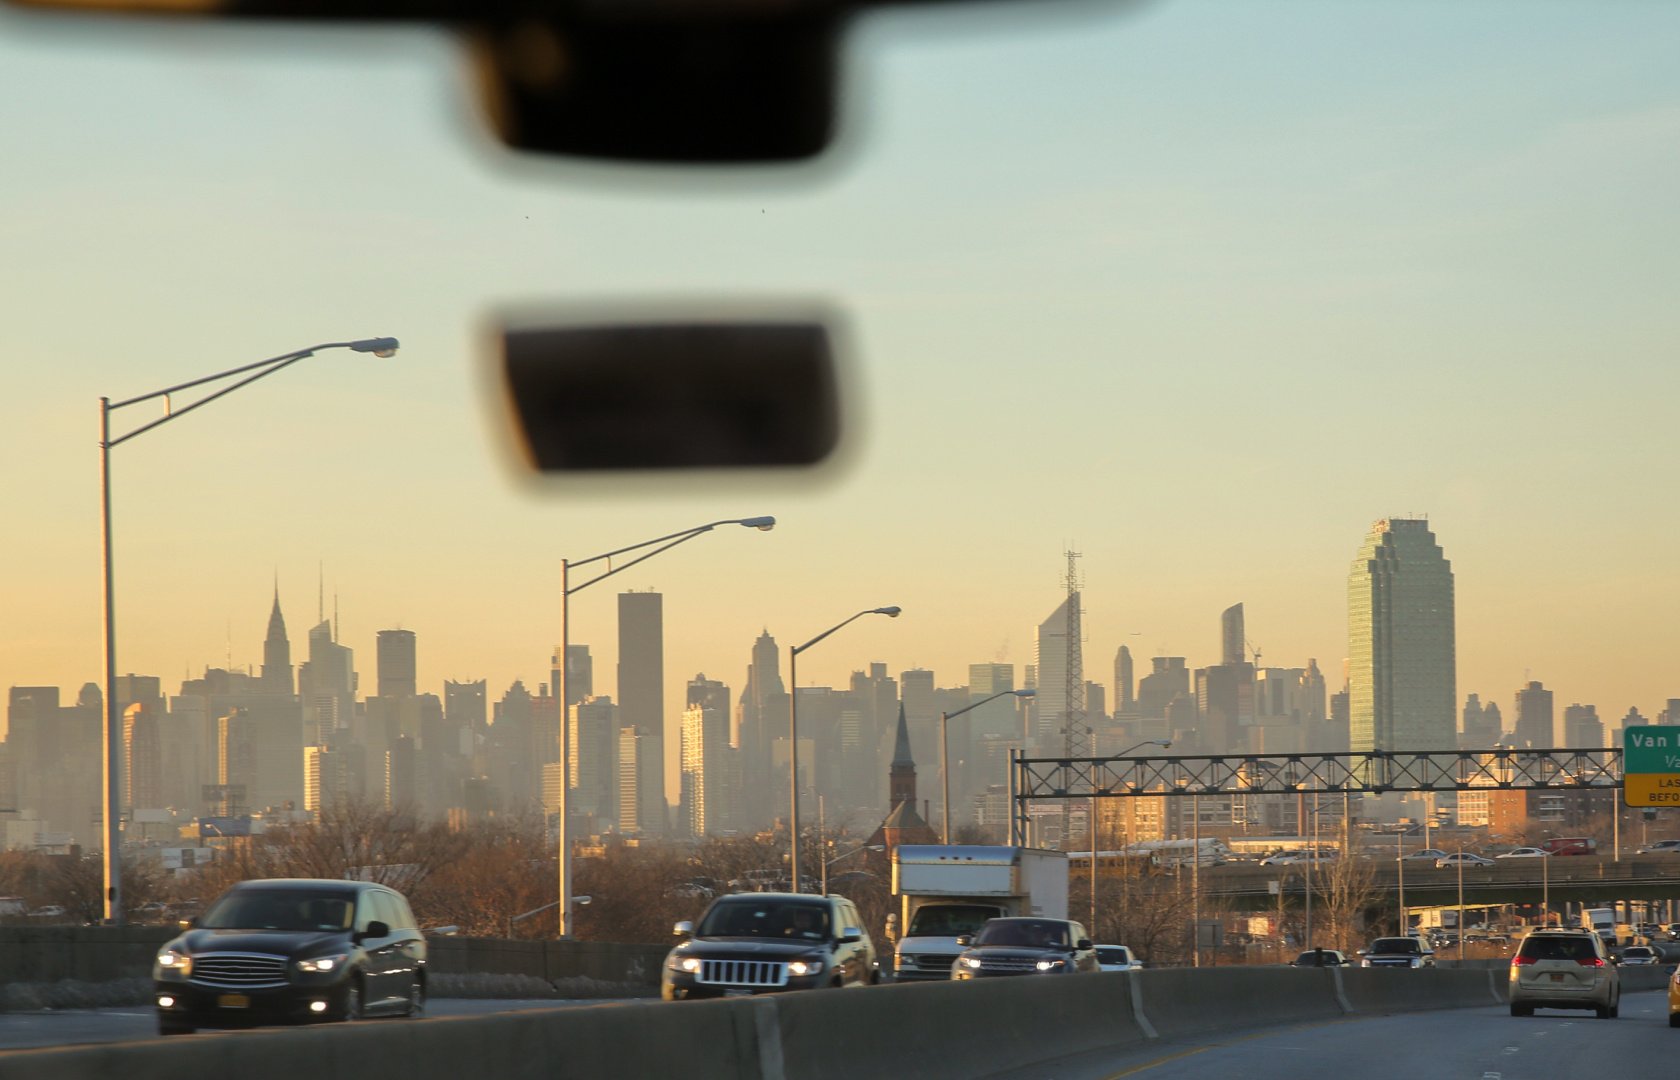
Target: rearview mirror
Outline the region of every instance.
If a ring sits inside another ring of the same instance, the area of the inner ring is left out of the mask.
[[[839,940],[841,944],[855,943],[862,941],[863,933],[860,928],[848,926],[843,929],[841,936]]]
[[[503,373],[526,460],[539,471],[567,473],[812,466],[830,455],[840,440],[839,378],[828,326],[818,320],[770,317],[747,320],[692,318],[506,329],[503,335]]]
[[[1086,938],[1081,938],[1075,943],[1075,950],[1088,950],[1094,947],[1090,939]]]
[[[694,928],[691,921],[684,920],[676,923],[673,929],[673,935],[683,937],[692,936]]]
[[[955,939],[958,946],[966,948],[972,945],[974,940],[974,935],[970,934],[962,934]]]

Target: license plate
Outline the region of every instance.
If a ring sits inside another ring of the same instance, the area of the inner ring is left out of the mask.
[[[223,994],[218,996],[217,1003],[219,1008],[238,1009],[249,1008],[251,1003],[250,996],[241,994]]]
[[[752,991],[744,989],[729,989],[725,991],[725,997],[737,997],[752,996]]]
[[[1560,982],[1564,981],[1564,976],[1560,973],[1553,973],[1550,977],[1553,982]]]

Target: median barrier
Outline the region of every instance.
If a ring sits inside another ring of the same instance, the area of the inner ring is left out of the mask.
[[[1133,1009],[1133,981],[1120,972],[900,985],[781,995],[774,997],[786,1080],[836,1080],[864,1075],[891,1075],[960,1080],[1033,1065],[1067,1056],[1143,1043],[1147,1039]]]
[[[1333,971],[1327,968],[1291,968],[1227,967],[1152,969],[1140,973],[1139,984],[1143,1013],[1162,1038],[1226,1030],[1329,1019],[1345,1013],[1338,999]]]
[[[1636,965],[1620,967],[1620,981],[1623,994],[1664,989],[1674,969],[1660,965]]]
[[[1496,1005],[1502,1002],[1503,979],[1491,969],[1465,968],[1459,969],[1349,968],[1341,971],[1343,989],[1354,1013],[1384,1013]]]
[[[368,1077],[402,1076],[415,1080],[459,1080],[464,1077],[493,1077],[497,1080],[581,1080],[604,1077],[682,1076],[686,1080],[736,1080],[771,1076],[760,1054],[763,1038],[757,1014],[766,1004],[752,1001],[718,1001],[663,1008],[659,1003],[631,1003],[406,1022],[377,1022],[240,1033],[237,1037],[175,1037],[150,1041],[10,1052],[0,1056],[0,1074],[11,1080],[86,1080],[90,1077],[119,1076],[126,1080],[179,1080],[183,1077],[236,1076],[243,1080],[295,1080],[301,1072],[316,1080],[364,1080]]]

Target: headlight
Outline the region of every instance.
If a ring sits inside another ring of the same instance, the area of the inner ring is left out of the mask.
[[[1423,962],[1421,958],[1412,958],[1409,965],[1413,968],[1417,968],[1421,967]]]
[[[347,954],[334,954],[334,955],[298,960],[297,965],[301,971],[317,973],[328,973],[336,970],[348,960]]]
[[[961,956],[958,962],[963,966],[972,969],[978,969],[983,965],[979,958],[967,956]]]
[[[166,948],[158,953],[156,959],[157,966],[162,970],[184,977],[190,975],[192,964],[191,956],[177,950]]]
[[[1062,969],[1065,965],[1065,961],[1058,959],[1045,959],[1037,962],[1035,966],[1037,971],[1042,972],[1048,972]]]
[[[792,976],[803,976],[820,973],[824,968],[824,962],[821,957],[791,961],[787,969]]]
[[[668,959],[667,966],[669,970],[684,972],[692,974],[700,972],[701,966],[701,961],[698,957],[673,955]]]
[[[1372,965],[1370,960],[1366,959],[1361,961],[1361,968],[1370,968]]]

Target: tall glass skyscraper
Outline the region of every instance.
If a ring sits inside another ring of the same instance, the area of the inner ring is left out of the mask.
[[[1456,747],[1456,685],[1454,589],[1452,570],[1425,519],[1387,519],[1374,522],[1351,566],[1348,588],[1349,644],[1350,750],[1448,750]]]

